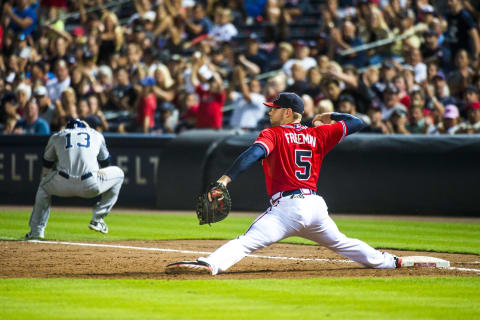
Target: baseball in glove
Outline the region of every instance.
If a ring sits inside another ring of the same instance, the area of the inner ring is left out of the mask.
[[[216,182],[210,184],[208,188],[206,193],[202,194],[198,197],[196,212],[199,220],[200,225],[213,223],[218,222],[225,219],[228,215],[231,209],[231,198],[229,193],[225,185],[221,183]]]

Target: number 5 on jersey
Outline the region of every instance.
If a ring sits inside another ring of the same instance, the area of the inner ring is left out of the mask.
[[[311,166],[312,151],[310,150],[295,150],[295,162],[297,166],[300,170],[295,170],[295,174],[298,180],[307,180],[310,178],[311,174],[311,170],[312,164]]]
[[[90,136],[88,133],[84,132],[80,132],[76,134],[78,135],[76,136],[85,136],[81,138],[83,139],[82,143],[79,143],[75,144],[79,147],[89,148],[90,146]],[[66,144],[65,149],[68,149],[73,147],[72,143],[71,142],[71,133],[69,133],[65,136],[66,140]]]

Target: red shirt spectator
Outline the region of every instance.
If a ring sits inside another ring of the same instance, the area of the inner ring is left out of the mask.
[[[137,123],[142,132],[146,133],[150,132],[153,128],[155,124],[155,111],[157,106],[157,102],[156,97],[153,91],[152,87],[155,81],[152,77],[147,77],[143,79],[142,78],[141,83],[143,88],[142,95],[140,98],[137,110]]]
[[[222,109],[226,98],[226,94],[223,90],[217,93],[213,92],[213,90],[207,90],[203,89],[201,85],[198,85],[196,89],[200,101],[197,122],[197,128],[201,128],[222,129],[222,124],[223,118]]]
[[[152,93],[147,96],[141,98],[139,102],[139,106],[137,112],[137,122],[141,127],[144,123],[147,117],[149,118],[148,123],[148,128],[152,129],[154,126],[154,117],[157,104],[155,95]]]

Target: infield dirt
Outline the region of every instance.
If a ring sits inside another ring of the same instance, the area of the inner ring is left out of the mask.
[[[30,277],[35,278],[100,278],[109,279],[120,278],[143,279],[207,279],[212,277],[207,275],[170,275],[165,273],[165,265],[180,260],[195,260],[199,255],[188,253],[164,252],[108,247],[89,247],[22,241],[0,241],[0,278]],[[215,279],[295,278],[326,277],[357,277],[370,276],[393,277],[420,276],[480,276],[480,273],[459,270],[431,268],[403,268],[392,270],[367,269],[355,263],[343,262],[344,258],[323,247],[316,246],[287,244],[280,243],[255,252],[255,255],[303,258],[328,259],[328,261],[275,260],[275,259],[247,257],[231,268],[228,272],[215,276]],[[226,241],[222,240],[188,240],[170,241],[137,241],[107,242],[111,245],[211,252]],[[416,255],[431,256],[449,260],[452,267],[476,269],[480,269],[480,255],[387,250],[402,257]]]

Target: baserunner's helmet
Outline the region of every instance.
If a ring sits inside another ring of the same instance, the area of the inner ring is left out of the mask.
[[[84,121],[77,118],[78,119],[73,119],[69,121],[66,125],[67,130],[68,129],[81,128],[85,128],[89,127],[87,123]]]

